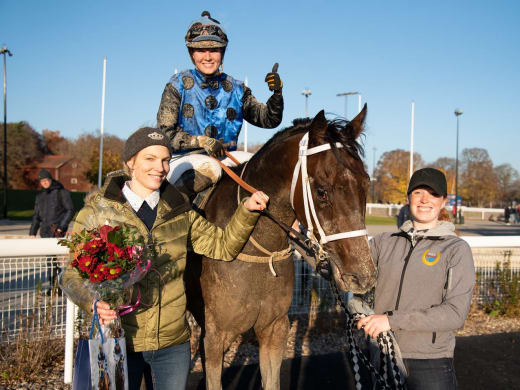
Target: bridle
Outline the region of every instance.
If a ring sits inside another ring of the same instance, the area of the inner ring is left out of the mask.
[[[364,236],[368,235],[367,230],[363,229],[343,232],[329,235],[326,235],[318,219],[314,204],[310,182],[307,170],[307,156],[313,155],[331,149],[331,144],[325,144],[308,149],[309,132],[306,132],[300,141],[298,159],[294,169],[291,186],[290,199],[291,205],[294,211],[294,195],[297,183],[300,173],[302,178],[302,191],[305,215],[307,224],[308,238],[316,240],[313,233],[315,224],[318,231],[320,238],[319,244],[325,244],[332,241],[349,238]],[[335,143],[336,147],[341,148],[344,146],[340,143]]]

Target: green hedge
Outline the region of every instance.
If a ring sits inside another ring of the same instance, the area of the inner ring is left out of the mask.
[[[35,198],[38,190],[10,190],[8,192],[8,202],[7,206],[8,210],[8,217],[12,219],[30,219],[32,216],[32,211],[34,208]],[[79,211],[84,205],[85,192],[71,192],[71,197],[74,205],[75,211]],[[0,189],[0,215],[3,211],[4,191]]]

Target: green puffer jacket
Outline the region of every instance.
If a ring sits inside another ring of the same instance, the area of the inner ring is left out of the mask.
[[[143,235],[153,241],[156,255],[152,260],[151,269],[134,289],[134,303],[139,289],[141,294],[141,303],[135,311],[122,317],[128,351],[143,351],[156,350],[186,342],[189,338],[189,328],[185,317],[186,299],[183,281],[188,246],[198,253],[211,258],[229,261],[236,257],[249,237],[259,216],[257,212],[250,212],[241,203],[224,231],[217,227],[192,210],[185,196],[167,182],[163,184],[155,223],[150,232],[139,218],[126,200],[122,193],[123,186],[128,177],[121,175],[107,178],[106,184],[100,191],[89,196],[75,220],[73,232],[95,228],[106,223],[113,225],[127,224],[135,226]],[[62,283],[66,290],[73,290],[73,299],[83,310],[90,312],[93,298],[83,286],[84,281],[75,269],[68,267],[64,273]]]

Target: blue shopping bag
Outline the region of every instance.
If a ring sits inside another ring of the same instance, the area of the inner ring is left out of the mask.
[[[89,349],[89,339],[79,339],[76,353],[74,363],[74,370],[73,377],[72,390],[92,390],[91,381],[90,356]]]

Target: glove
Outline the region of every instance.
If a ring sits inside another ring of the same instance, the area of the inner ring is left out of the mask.
[[[278,67],[278,63],[275,63],[272,68],[272,72],[268,73],[265,78],[265,82],[268,84],[269,90],[276,92],[280,92],[281,91],[283,87],[283,83],[278,73],[277,74]]]
[[[215,157],[225,157],[225,149],[223,144],[217,139],[205,136],[198,136],[199,147],[204,148],[208,155]]]

